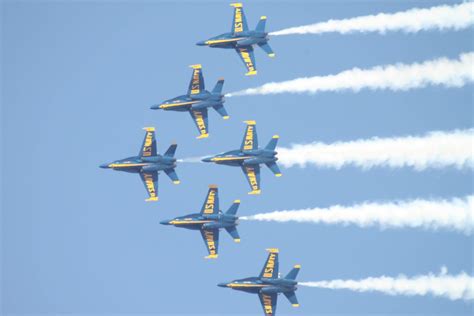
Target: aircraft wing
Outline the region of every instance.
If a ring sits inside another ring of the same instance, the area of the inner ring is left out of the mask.
[[[265,315],[273,316],[276,312],[277,300],[278,294],[274,293],[270,294],[267,294],[259,293],[260,302],[261,302],[264,312]]]
[[[244,122],[248,124],[247,125],[242,142],[240,149],[242,151],[258,149],[258,140],[256,126],[256,122],[254,121],[246,121]]]
[[[219,205],[218,190],[217,186],[213,185],[210,185],[209,188],[207,195],[201,210],[201,214],[205,214],[207,215],[214,214],[218,214],[219,210]]]
[[[202,68],[200,64],[196,64],[198,65],[193,65],[189,66],[194,69],[193,70],[192,76],[189,84],[188,93],[190,95],[198,94],[203,91],[205,90],[204,80],[201,67]]]
[[[206,258],[210,259],[217,258],[218,256],[218,251],[219,233],[219,229],[201,229],[201,234],[209,254]]]
[[[242,166],[242,169],[245,175],[252,190],[249,194],[260,194],[261,190],[260,187],[260,167],[257,163],[256,165],[252,165]]]
[[[206,107],[202,109],[195,110],[191,109],[190,112],[191,116],[195,123],[200,135],[198,138],[204,138],[208,137],[208,111]]]
[[[232,3],[231,6],[234,7],[234,13],[233,17],[231,33],[235,34],[239,34],[239,33],[248,31],[248,27],[246,19],[243,8],[242,3]]]
[[[151,127],[145,127],[144,129],[146,132],[139,154],[140,157],[147,157],[156,156],[157,154],[157,149],[155,135],[155,128]]]
[[[267,251],[270,251],[264,266],[259,276],[261,278],[278,278],[279,268],[279,263],[278,256],[279,250],[277,249],[271,248],[273,249],[267,249]]]
[[[148,193],[149,197],[146,201],[158,201],[158,173],[159,172],[156,171],[152,172],[140,172],[140,176]]]
[[[254,51],[252,46],[247,46],[243,47],[239,47],[235,48],[236,51],[239,56],[247,69],[247,71],[246,75],[248,76],[257,74],[256,64],[255,60]]]

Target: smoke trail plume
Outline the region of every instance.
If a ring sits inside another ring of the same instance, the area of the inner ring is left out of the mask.
[[[306,77],[280,82],[275,82],[267,83],[259,87],[247,89],[227,94],[227,97],[251,95],[262,95],[288,93],[308,93],[312,94],[320,92],[333,91],[348,91],[358,92],[362,89],[402,91],[430,86],[461,87],[474,81],[474,73],[473,69],[474,61],[474,52],[460,54],[459,59],[453,59],[441,58],[420,63],[408,64],[398,64],[379,66],[368,69],[353,68],[334,75]]]
[[[456,130],[448,132],[437,131],[429,133],[423,136],[413,136],[389,138],[380,138],[362,139],[346,142],[338,142],[330,144],[316,142],[308,144],[295,144],[288,148],[278,148],[279,162],[286,167],[314,165],[322,167],[340,168],[351,165],[365,169],[377,166],[384,166],[394,168],[411,167],[417,170],[423,170],[427,168],[434,168],[455,167],[459,169],[467,167],[471,169],[474,165],[473,145],[474,141],[474,129]]]
[[[326,208],[318,208],[295,210],[284,210],[258,214],[240,218],[244,220],[288,222],[317,223],[329,224],[356,225],[360,227],[370,227],[377,226],[383,229],[388,228],[418,228],[436,230],[441,229],[452,230],[470,234],[474,231],[474,195],[463,198],[457,198],[450,200],[423,200],[419,199],[408,201],[397,201],[389,203],[371,203],[367,202],[351,206],[343,206],[337,205]]]
[[[472,1],[451,6],[444,5],[423,9],[416,8],[406,11],[389,14],[382,13],[375,15],[362,16],[348,19],[335,20],[302,26],[289,28],[269,33],[273,36],[300,34],[319,34],[331,32],[335,32],[343,34],[358,32],[377,32],[383,34],[389,31],[401,31],[409,33],[413,33],[425,30],[446,30],[450,29],[457,30],[468,28],[474,23],[474,7]]]
[[[463,272],[457,275],[448,275],[446,267],[442,267],[441,272],[437,275],[431,273],[427,275],[421,275],[411,278],[401,275],[394,278],[385,276],[379,277],[374,277],[358,280],[337,280],[313,282],[299,282],[299,285],[313,287],[331,289],[345,289],[360,292],[381,292],[390,295],[403,295],[410,296],[419,295],[423,296],[428,295],[447,298],[451,300],[470,300],[474,299],[474,278]]]

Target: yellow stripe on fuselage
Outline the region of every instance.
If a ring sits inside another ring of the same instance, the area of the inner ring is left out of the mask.
[[[182,221],[174,220],[169,222],[170,224],[175,225],[192,224],[202,224],[211,222],[210,220],[192,221]]]
[[[208,45],[223,43],[238,41],[244,38],[242,37],[240,38],[225,39],[219,40],[209,40],[204,43]]]
[[[136,163],[134,164],[110,164],[109,167],[112,168],[120,168],[133,167],[144,166],[148,164],[146,163]]]
[[[167,104],[163,104],[159,106],[162,109],[164,109],[172,107],[176,107],[186,105],[194,104],[200,102],[198,101],[190,101],[188,102],[172,103]]]
[[[249,156],[245,156],[241,157],[217,157],[210,159],[213,161],[227,161],[238,160],[242,160],[247,159],[252,157]]]
[[[243,287],[248,288],[257,287],[255,288],[266,287],[270,285],[258,284],[245,284],[229,283],[231,284],[227,284],[227,286],[232,288],[237,287]]]

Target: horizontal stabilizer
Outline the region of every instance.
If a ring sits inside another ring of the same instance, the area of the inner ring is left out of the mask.
[[[220,104],[218,105],[212,107],[224,118],[222,119],[228,119],[229,117],[229,116],[225,108],[222,104]]]
[[[165,172],[168,176],[173,182],[175,184],[179,184],[180,182],[178,177],[176,173],[174,168],[169,168],[171,169],[166,169],[164,170]]]
[[[274,176],[280,177],[282,175],[280,170],[278,166],[275,162],[269,162],[271,163],[266,163],[266,166],[276,175]]]
[[[275,57],[275,54],[270,46],[267,42],[259,44],[258,44],[260,48],[266,52],[269,57]]]
[[[285,278],[286,279],[295,280],[301,268],[301,266],[299,265],[295,265],[293,269],[289,272]]]
[[[226,213],[227,214],[231,215],[235,215],[237,212],[240,205],[240,200],[235,200],[234,202]]]
[[[174,157],[177,147],[177,144],[172,144],[167,150],[164,154],[165,157]]]
[[[293,307],[299,307],[299,304],[296,295],[294,291],[290,292],[284,292],[284,294],[288,300],[289,300]]]
[[[235,226],[231,226],[233,227],[227,227],[225,228],[226,230],[231,236],[234,240],[236,243],[240,242],[240,237],[238,232]]]

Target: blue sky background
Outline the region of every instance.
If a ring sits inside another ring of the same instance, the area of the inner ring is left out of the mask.
[[[429,88],[405,92],[369,91],[307,95],[256,96],[228,98],[226,106],[232,119],[224,122],[215,112],[210,113],[211,138],[197,141],[195,127],[188,114],[148,110],[150,105],[186,92],[191,73],[190,64],[202,63],[207,87],[211,88],[219,77],[225,77],[225,93],[266,83],[306,76],[333,74],[354,67],[367,67],[398,62],[410,63],[445,56],[452,58],[473,49],[472,29],[456,32],[436,32],[338,35],[281,36],[270,40],[277,57],[272,60],[257,48],[258,77],[244,77],[245,70],[235,52],[194,46],[197,41],[230,30],[232,11],[226,1],[193,2],[126,1],[3,1],[2,6],[2,276],[2,312],[7,315],[53,313],[97,314],[218,315],[262,315],[257,296],[219,288],[216,283],[258,274],[266,256],[265,247],[280,247],[280,271],[285,274],[295,263],[303,264],[298,280],[309,281],[405,274],[409,276],[437,271],[445,264],[451,273],[472,272],[472,237],[450,232],[431,232],[411,229],[385,230],[308,224],[244,222],[239,226],[242,242],[235,245],[226,233],[222,233],[218,261],[205,260],[206,251],[199,233],[160,225],[158,221],[200,210],[208,184],[219,184],[222,209],[227,209],[234,199],[241,199],[240,216],[268,211],[398,199],[462,197],[473,192],[472,170],[441,169],[419,172],[409,169],[376,168],[366,171],[350,167],[339,170],[311,168],[283,169],[283,177],[275,179],[267,169],[262,170],[262,196],[248,196],[247,183],[239,169],[207,164],[183,164],[176,168],[182,184],[174,186],[165,175],[160,178],[160,202],[145,203],[146,194],[138,176],[99,169],[99,164],[138,153],[144,133],[143,126],[156,126],[159,151],[163,152],[174,140],[178,143],[177,157],[201,156],[239,147],[244,129],[243,119],[256,119],[261,145],[274,134],[280,134],[280,146],[313,141],[335,142],[377,136],[384,137],[422,134],[429,131],[472,128],[472,85],[459,89]],[[307,288],[300,288],[297,293],[302,307],[295,309],[281,296],[278,305],[278,315],[371,314],[471,314],[472,303],[430,297],[409,297]],[[268,16],[267,27],[270,31],[332,19],[434,6],[448,1],[339,1],[248,1],[244,4],[250,28],[255,26],[260,15]]]

